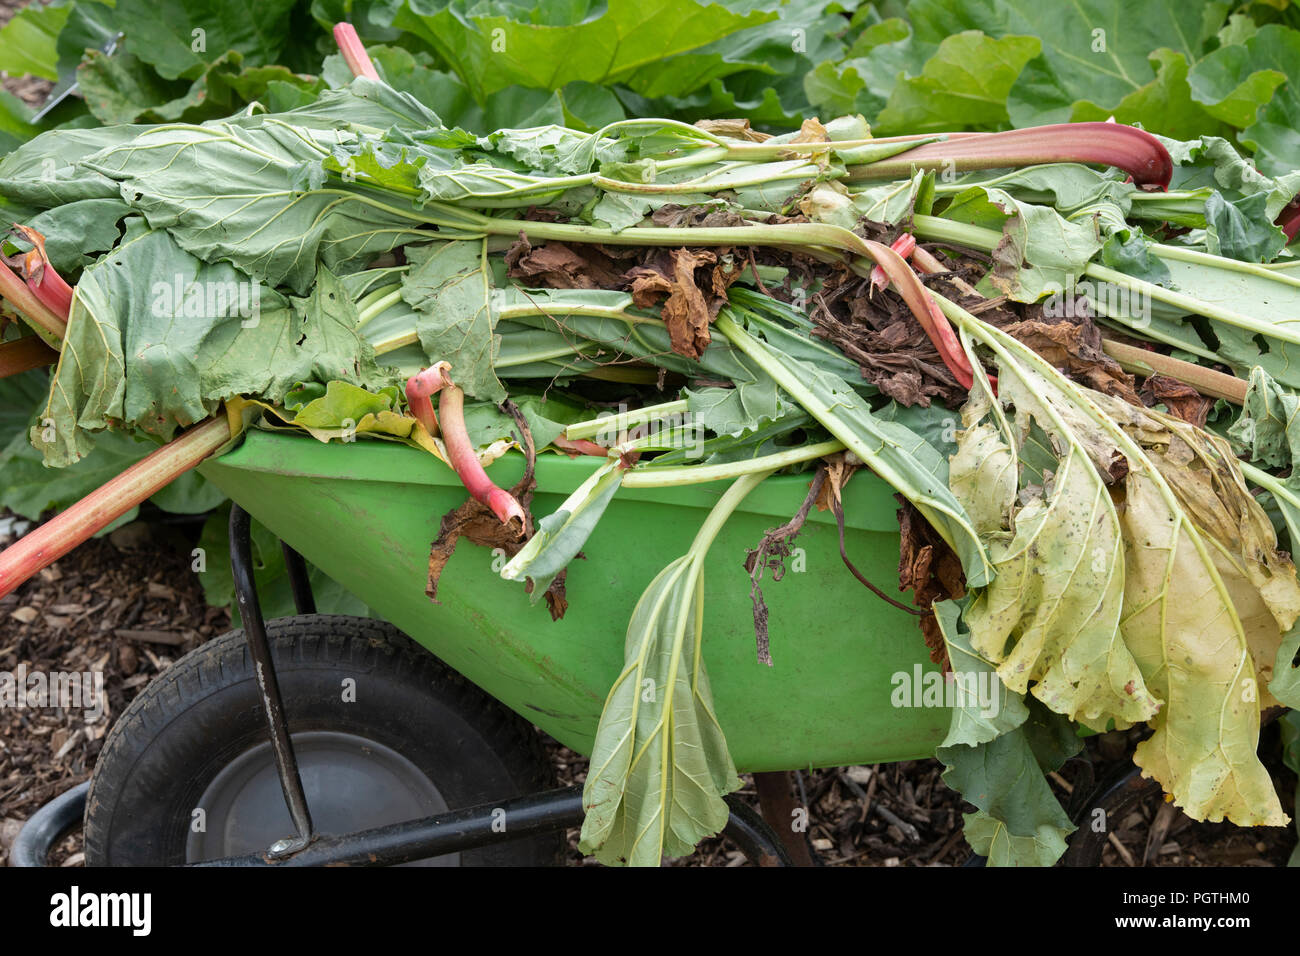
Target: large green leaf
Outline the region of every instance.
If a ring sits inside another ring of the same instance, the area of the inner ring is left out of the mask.
[[[1008,93],[1007,108],[1013,125],[1022,126],[1100,118],[1113,114],[1121,122],[1139,121],[1159,131],[1184,135],[1216,131],[1222,123],[1192,98],[1185,78],[1188,67],[1202,58],[1205,42],[1218,30],[1220,19],[1207,23],[1201,5],[1172,0],[1159,0],[1136,7],[1121,0],[1077,0],[1069,5],[1046,4],[1032,0],[913,0],[908,9],[919,40],[934,43],[959,30],[976,29],[996,38],[1019,35],[1042,38],[1042,54],[1028,62]],[[1259,85],[1249,88],[1261,103],[1267,98],[1267,92]]]
[[[184,249],[208,261],[229,261],[257,279],[305,293],[315,276],[318,259],[331,268],[343,270],[365,258],[430,235],[420,228],[417,214],[403,215],[361,195],[325,184],[320,165],[334,147],[352,141],[351,133],[329,130],[307,130],[264,116],[256,126],[223,122],[204,126],[174,125],[151,128],[123,146],[109,148],[84,160],[85,167],[118,181],[123,197],[156,228],[166,228]]]
[[[79,86],[92,113],[103,123],[132,123],[197,122],[228,115],[251,100],[265,98],[273,85],[310,96],[319,88],[315,78],[296,75],[283,66],[250,65],[238,51],[231,51],[214,60],[192,81],[163,79],[146,62],[129,53],[119,52],[110,57],[93,50],[78,69]]]
[[[1189,77],[1194,97],[1205,102],[1218,101],[1235,107],[1228,121],[1245,128],[1241,134],[1241,141],[1256,150],[1256,161],[1265,172],[1278,175],[1295,171],[1300,153],[1300,31],[1271,23],[1242,43],[1223,47],[1195,66]],[[1242,88],[1253,83],[1255,87],[1243,98]]]
[[[187,253],[164,231],[140,229],[137,221],[126,241],[82,274],[55,379],[33,439],[51,464],[69,464],[92,448],[92,433],[122,422],[163,437],[210,414],[221,400],[236,395],[253,395],[276,405],[297,382],[343,379],[364,385],[381,384],[389,377],[378,369],[371,348],[356,331],[356,309],[345,289],[326,269],[319,270],[310,298],[292,300],[252,281],[228,264],[204,264]]]
[[[1002,189],[990,186],[974,185],[954,196],[943,212],[943,217],[1002,232],[1003,239],[994,251],[994,265],[986,280],[991,286],[990,294],[1005,294],[1016,301],[1033,302],[1052,292],[1065,288],[1101,248],[1101,240],[1091,221],[1074,222],[1067,220],[1051,207],[1021,201]]]
[[[538,6],[503,2],[471,3],[466,0],[398,0],[387,5],[385,20],[423,40],[456,72],[478,99],[514,84],[553,91],[575,81],[609,84],[633,80],[639,71],[749,27],[774,19],[775,13],[735,13],[718,4],[697,3],[692,0],[610,0],[599,13],[575,23],[573,14],[584,15],[592,8],[586,3],[575,5],[567,0],[545,0]],[[677,75],[656,71],[643,85],[649,96],[688,92],[710,77],[708,72],[679,67]],[[716,75],[723,69],[720,56],[709,71]]]
[[[1278,553],[1271,525],[1247,490],[1226,443],[1177,420],[1076,386],[1018,341],[949,307],[970,334],[997,353],[1002,400],[1016,388],[1010,376],[1019,376],[1032,394],[1015,396],[1017,410],[1024,402],[1050,403],[1058,430],[1065,412],[1095,466],[1111,479],[1124,543],[1122,641],[1140,669],[1145,686],[1163,705],[1150,722],[1155,734],[1139,745],[1135,760],[1193,818],[1219,820],[1226,816],[1242,825],[1277,825],[1285,819],[1266,771],[1256,758],[1262,690],[1256,680],[1256,664],[1271,664],[1278,644],[1300,611],[1300,593],[1290,561]],[[1040,542],[1032,561],[1040,568],[1049,556]],[[1012,829],[1016,835],[1029,836],[1034,832]]]
[[[978,522],[997,576],[974,595],[964,615],[974,649],[996,665],[1001,681],[1018,694],[1029,692],[1057,712],[1101,730],[1112,717],[1130,724],[1150,718],[1159,708],[1120,632],[1124,587],[1122,527],[1105,479],[1093,461],[1104,461],[1110,450],[1098,445],[1096,429],[1050,381],[1026,367],[1005,360],[999,364],[999,402],[1015,409],[1014,429],[993,409],[985,388],[976,390],[962,412],[967,428],[951,461],[950,484],[956,496]],[[1049,437],[1055,456],[1050,483],[1017,479],[1016,466],[1033,422]],[[982,424],[991,416],[995,425]]]
[[[873,126],[880,135],[900,133],[970,129],[995,129],[1008,125],[1007,96],[1026,63],[1039,54],[1042,44],[1035,36],[1007,36],[995,39],[974,30],[945,37],[916,77],[900,76]]]
[[[289,16],[296,0],[117,0],[114,19],[125,33],[128,51],[151,66],[165,79],[196,79],[208,65],[229,51],[236,51],[257,65],[274,63],[290,34]]]
[[[459,241],[438,244],[406,276],[402,288],[403,299],[421,314],[416,326],[423,347],[431,362],[448,361],[453,379],[470,396],[500,402],[506,397],[506,391],[494,372],[494,362],[501,338],[494,333],[493,292],[484,242]]]

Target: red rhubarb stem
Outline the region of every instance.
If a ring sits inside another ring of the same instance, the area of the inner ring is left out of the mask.
[[[585,439],[572,440],[560,436],[552,440],[553,445],[573,459],[581,456],[608,457],[610,450],[606,447]]]
[[[411,413],[430,436],[435,438],[439,433],[439,426],[430,397],[440,391],[449,380],[446,375],[450,368],[450,364],[444,361],[424,370],[409,378],[406,385],[406,397]]]
[[[1020,167],[1046,163],[1069,162],[1103,164],[1127,171],[1137,185],[1167,188],[1172,174],[1172,161],[1165,147],[1152,134],[1126,125],[1104,122],[1059,124],[977,135],[927,144],[876,162],[850,168],[849,180],[904,178],[914,169],[952,169],[959,171]]]
[[[45,238],[39,231],[16,223],[12,228],[13,233],[32,244],[33,248],[19,259],[24,279],[38,300],[66,322],[70,314],[74,290],[63,278],[50,262],[45,249]]]
[[[911,233],[904,233],[889,246],[905,260],[910,258],[917,245],[915,238]],[[881,265],[875,265],[871,271],[870,282],[873,288],[877,290],[884,290],[889,284],[889,279]]]
[[[464,392],[444,374],[445,383],[440,392],[439,417],[443,440],[452,464],[466,489],[474,498],[488,506],[503,523],[508,523],[511,518],[518,518],[522,524],[526,521],[523,509],[512,495],[495,485],[487,475],[469,438],[464,419]]]
[[[1288,243],[1293,242],[1300,231],[1300,195],[1282,209],[1274,223],[1282,229],[1286,236]]]
[[[60,339],[66,335],[67,316],[58,314],[38,298],[23,280],[5,262],[0,262],[0,295],[21,315],[34,326]]]
[[[11,342],[0,344],[0,380],[32,369],[54,364],[58,359],[59,353],[48,346],[38,337],[29,335]]]
[[[24,537],[0,553],[0,597],[9,594],[30,577],[60,558],[128,511],[204,460],[232,437],[229,421],[224,416],[208,420],[177,437]]]
[[[373,80],[380,80],[379,76],[352,23],[340,22],[334,26],[333,33],[338,47],[354,77],[364,76]]]
[[[944,363],[962,387],[971,389],[974,379],[973,370],[951,326],[933,298],[920,282],[915,273],[895,250],[879,242],[864,240],[871,255],[895,285],[937,350]]]

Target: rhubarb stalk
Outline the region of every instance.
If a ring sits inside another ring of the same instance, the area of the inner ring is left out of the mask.
[[[477,500],[488,506],[504,524],[516,517],[524,524],[525,516],[522,507],[510,493],[496,486],[487,475],[469,438],[464,417],[464,393],[449,376],[450,364],[443,361],[410,377],[405,388],[411,413],[431,435],[441,434],[450,462],[467,491]],[[435,418],[430,397],[436,393],[440,396],[438,414]]]
[[[873,163],[850,168],[849,180],[897,179],[906,177],[915,169],[953,169],[960,171],[1021,167],[1040,164],[1066,162],[1103,164],[1127,171],[1137,185],[1167,188],[1172,175],[1172,161],[1165,147],[1151,134],[1133,127],[1109,122],[1058,124],[970,136],[930,143]]]
[[[354,77],[366,77],[373,80],[380,80],[379,76],[362,43],[353,25],[346,22],[340,22],[334,26],[333,33],[338,47]]]
[[[431,397],[442,389],[449,380],[444,374],[450,370],[450,364],[444,361],[424,370],[409,378],[406,387],[406,395],[409,408],[413,416],[431,437],[436,437],[439,433],[439,424],[434,412]]]
[[[0,553],[0,597],[9,594],[29,578],[61,557],[184,473],[192,469],[232,438],[229,421],[223,417],[209,419],[166,444],[51,519]]]
[[[26,336],[0,345],[0,379],[15,375],[32,369],[50,365],[57,361],[59,353],[48,346],[37,336]]]
[[[33,294],[52,312],[66,320],[70,314],[73,295],[73,290],[49,261],[44,244],[44,236],[39,232],[23,225],[14,225],[12,232],[32,244],[33,248],[20,257],[22,274]]]
[[[66,313],[62,317],[38,298],[23,280],[10,267],[7,263],[0,261],[0,295],[27,320],[35,327],[58,339],[62,339],[66,335],[67,322]]]
[[[911,233],[904,233],[889,246],[905,260],[911,257],[916,248],[916,239]],[[871,271],[870,280],[871,286],[876,290],[884,290],[888,285],[890,280],[881,266],[877,265]]]

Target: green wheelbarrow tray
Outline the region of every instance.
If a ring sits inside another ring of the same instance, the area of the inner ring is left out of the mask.
[[[442,574],[436,605],[425,596],[428,551],[443,515],[467,496],[454,471],[424,452],[379,440],[324,444],[310,437],[254,430],[237,449],[203,464],[201,472],[260,522],[384,618],[477,685],[570,748],[589,756],[606,694],[622,667],[627,623],[643,590],[666,564],[685,553],[703,519],[730,482],[619,491],[567,576],[568,610],[562,621],[552,622],[543,601],[533,605],[522,584],[504,581],[494,572],[501,556],[463,541]],[[808,476],[770,477],[747,497],[712,546],[705,575],[706,603],[703,649],[717,712],[738,770],[767,771],[894,761],[931,756],[948,729],[947,708],[910,706],[920,673],[933,671],[915,617],[886,604],[855,581],[840,559],[834,518],[814,509],[796,543],[803,550],[779,583],[764,577],[773,667],[757,662],[746,554],[768,529],[788,521],[806,496]],[[864,471],[845,489],[846,551],[864,575],[888,592],[896,587],[899,541],[892,488]],[[534,514],[552,513],[598,463],[543,453],[537,461]],[[488,468],[495,483],[509,488],[523,475],[523,456],[512,452]]]

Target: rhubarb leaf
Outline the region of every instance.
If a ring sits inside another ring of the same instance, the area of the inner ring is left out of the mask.
[[[237,51],[258,65],[276,63],[287,40],[293,35],[289,28],[289,19],[295,0],[138,0],[118,0],[115,9],[115,20],[126,35],[127,48],[137,57],[153,66],[159,75],[167,79],[194,79],[203,72],[206,66],[229,51]]]
[[[730,813],[722,797],[741,785],[715,713],[700,648],[703,632],[704,597],[703,570],[709,546],[736,505],[765,475],[738,478],[712,511],[688,552],[663,569],[640,597],[629,624],[625,646],[625,665],[608,695],[598,727],[583,796],[585,815],[579,848],[607,864],[659,865],[662,856],[676,857],[691,852],[699,840],[723,829]]]
[[[1195,96],[1199,99],[1226,101],[1235,108],[1231,119],[1247,126],[1241,133],[1241,142],[1256,151],[1256,161],[1264,173],[1279,175],[1294,171],[1300,150],[1300,89],[1297,85],[1297,65],[1300,61],[1300,32],[1276,23],[1261,28],[1242,44],[1222,47],[1196,66],[1189,78]],[[1238,104],[1243,86],[1252,83],[1257,87],[1244,103]],[[1285,78],[1279,89],[1267,89],[1269,82],[1276,86]],[[1252,102],[1258,109],[1257,113],[1249,108]],[[1251,70],[1249,77],[1242,79],[1246,70]]]
[[[61,357],[39,426],[32,429],[32,440],[51,464],[68,464],[88,452],[94,442],[90,434],[119,422],[168,439],[179,427],[203,420],[226,397],[249,394],[275,405],[298,382],[347,380],[364,385],[385,385],[391,378],[377,366],[372,350],[356,330],[356,309],[344,287],[328,270],[320,269],[310,297],[291,300],[247,278],[228,264],[204,264],[187,253],[164,231],[143,229],[135,219],[124,242],[82,273]]]
[[[1048,845],[1064,847],[1063,839],[1075,829],[1045,778],[1023,723],[1017,728],[978,746],[940,747],[936,755],[947,766],[942,779],[980,811],[1003,825],[1012,836],[1044,839],[1039,832],[1045,827],[1061,840],[1047,839]]]
[[[501,570],[501,576],[508,581],[531,577],[534,583],[529,598],[535,603],[547,590],[554,579],[579,553],[621,484],[625,471],[614,459],[603,464],[576,489],[555,512],[541,519],[534,534],[524,546]]]
[[[1122,638],[1147,688],[1163,705],[1150,722],[1155,734],[1140,744],[1134,759],[1193,819],[1221,820],[1226,816],[1241,825],[1278,825],[1286,821],[1269,778],[1256,756],[1261,696],[1251,655],[1278,641],[1297,600],[1294,570],[1277,552],[1270,525],[1246,490],[1234,458],[1202,432],[1180,430],[1171,419],[1076,386],[1018,341],[954,309],[966,330],[998,355],[1000,398],[1009,395],[1016,375],[1026,381],[1029,401],[1050,402],[1058,414],[1068,413],[1094,465],[1110,479],[1124,545]],[[1227,540],[1215,508],[1249,519],[1249,533]],[[1189,467],[1210,471],[1194,483],[1181,473]],[[1181,443],[1158,444],[1162,431],[1173,432]],[[1129,432],[1144,440],[1148,430],[1156,438],[1149,452]],[[1253,594],[1260,599],[1237,610],[1236,603]],[[1017,393],[1018,410],[1026,396]]]
[[[998,129],[1008,124],[1007,96],[1025,64],[1040,53],[1042,45],[1036,36],[1007,36],[994,39],[975,30],[945,36],[916,77],[900,76],[872,127],[881,135],[972,129]]]
[[[989,742],[1020,727],[1029,716],[1023,694],[1011,692],[997,676],[994,665],[971,647],[969,629],[960,619],[967,602],[949,601],[935,603],[933,610],[942,634],[951,667],[951,675],[944,676],[959,683],[948,731],[941,747],[975,747]]]
[[[1112,717],[1130,724],[1150,718],[1160,706],[1146,688],[1140,668],[1120,634],[1124,588],[1122,527],[1107,486],[1122,476],[1122,457],[1104,445],[1092,424],[1074,410],[1070,395],[1061,393],[1051,380],[1020,364],[999,362],[999,401],[1016,412],[1012,429],[1001,415],[992,416],[997,427],[979,424],[993,411],[983,389],[978,389],[962,412],[967,426],[951,464],[950,484],[956,497],[976,519],[996,573],[992,583],[974,594],[964,616],[974,649],[996,665],[1001,680],[1015,693],[1031,693],[1053,710],[1100,730]],[[1015,463],[1034,423],[1048,436],[1055,457],[1050,478],[1041,485],[1017,479]]]
[[[33,2],[18,10],[13,17],[0,31],[0,69],[15,77],[26,74],[52,81],[59,80],[56,41],[71,12],[71,5],[53,3]]]
[[[1101,247],[1101,240],[1090,221],[1072,222],[1065,219],[1052,207],[1022,202],[1000,188],[975,185],[954,196],[942,215],[946,218],[1000,231],[1004,239],[994,251],[994,267],[986,278],[993,294],[1002,293],[1019,302],[1033,302],[1053,291],[1062,289],[1079,274]]]
[[[1051,867],[1062,857],[1068,847],[1063,828],[1054,823],[1042,823],[1032,836],[1015,836],[1006,825],[983,811],[978,811],[963,815],[964,836],[974,852],[987,858],[988,865],[996,867],[1013,866]]]
[[[678,63],[675,74],[652,70],[640,78],[637,73],[675,55],[691,51],[729,35],[775,18],[776,13],[735,13],[720,5],[672,0],[610,0],[599,14],[574,25],[565,22],[571,15],[569,8],[545,3],[538,19],[532,8],[501,1],[477,5],[461,0],[439,5],[425,0],[396,0],[375,11],[378,22],[405,30],[424,41],[456,72],[478,99],[514,84],[553,91],[575,81],[603,84],[629,82],[638,93],[655,97],[693,91],[702,81],[701,74]],[[713,75],[727,71],[717,56]]]
[[[959,30],[979,30],[994,38],[1020,35],[1042,38],[1042,54],[1028,61],[1008,93],[1007,108],[1012,125],[1018,127],[1116,116],[1119,123],[1155,119],[1160,131],[1190,135],[1217,131],[1222,123],[1191,98],[1186,79],[1187,68],[1201,59],[1203,44],[1217,31],[1220,20],[1207,25],[1200,6],[1172,0],[1158,0],[1137,11],[1121,0],[1077,0],[1066,7],[1027,0],[913,0],[908,9],[919,41],[935,43]]]
[[[156,228],[166,228],[186,251],[209,261],[229,261],[254,277],[275,285],[286,284],[299,293],[306,292],[315,276],[317,260],[339,272],[365,259],[426,235],[413,219],[382,209],[361,196],[330,188],[323,182],[323,171],[313,183],[312,174],[333,147],[347,141],[352,134],[333,130],[312,131],[263,116],[258,127],[225,122],[199,127],[178,124],[151,128],[123,146],[109,148],[83,161],[86,167],[118,181],[122,197]]]
[[[1300,398],[1292,392],[1282,388],[1261,368],[1254,368],[1251,373],[1242,414],[1228,430],[1228,437],[1253,460],[1274,468],[1292,468],[1294,463],[1300,461]]]
[[[420,313],[416,326],[422,346],[431,364],[444,360],[450,363],[453,380],[470,396],[500,403],[507,393],[494,372],[494,361],[500,346],[500,336],[495,334],[494,293],[487,264],[485,243],[471,241],[439,243],[428,248],[427,258],[419,258],[402,283],[402,298]]]
[[[1242,627],[1260,685],[1271,681],[1279,643],[1300,616],[1300,590],[1291,558],[1279,550],[1273,526],[1249,492],[1226,440],[1163,413],[1138,408],[1105,396],[1097,402],[1126,431],[1168,483],[1206,545]],[[1255,691],[1261,708],[1276,704],[1264,687]]]

